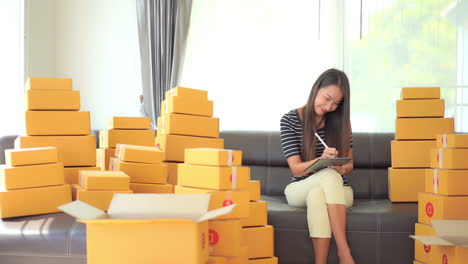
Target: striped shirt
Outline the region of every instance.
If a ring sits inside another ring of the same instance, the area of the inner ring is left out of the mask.
[[[298,155],[301,156],[302,142],[302,125],[297,109],[294,109],[287,113],[283,116],[280,123],[281,127],[281,141],[284,154],[286,158]],[[322,156],[325,146],[319,141],[317,141],[316,148],[316,157]],[[325,141],[325,137],[326,131],[322,128],[317,131],[318,135]],[[291,181],[299,181],[305,179],[310,175],[305,175],[300,177],[293,177]],[[347,179],[342,175],[344,185],[347,186],[348,184]]]

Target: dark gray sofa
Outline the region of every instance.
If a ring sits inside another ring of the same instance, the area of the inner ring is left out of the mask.
[[[414,243],[408,236],[414,232],[414,225],[417,221],[417,203],[403,203],[393,204],[388,200],[387,169],[390,165],[390,142],[395,135],[388,133],[353,133],[353,144],[355,169],[349,177],[349,181],[353,188],[355,197],[354,206],[349,209],[347,231],[348,239],[357,264],[377,264],[412,263],[414,256]],[[275,254],[279,259],[281,264],[298,264],[313,263],[313,251],[307,229],[305,208],[297,208],[287,205],[282,191],[288,183],[291,175],[281,149],[279,132],[263,132],[227,131],[220,134],[225,140],[225,147],[229,149],[238,149],[243,151],[243,163],[251,168],[251,177],[262,182],[262,199],[268,202],[268,222],[275,228]],[[41,215],[0,220],[0,263],[5,264],[35,263],[39,264],[72,263],[86,264],[86,251],[85,226],[72,218],[61,213]],[[4,163],[4,148],[12,148],[12,142],[16,136],[0,137],[0,163]],[[332,245],[328,263],[338,263],[336,248]]]

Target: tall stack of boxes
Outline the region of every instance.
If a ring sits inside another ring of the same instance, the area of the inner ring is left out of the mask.
[[[63,164],[58,161],[58,152],[56,147],[43,147],[41,148],[34,148],[10,150],[5,150],[6,165],[0,165],[0,218],[5,218],[58,212],[58,206],[71,201],[70,186],[64,184],[64,173]]]
[[[15,142],[15,148],[32,148],[52,146],[57,148],[59,161],[65,166],[65,183],[70,184],[78,184],[78,171],[82,169],[95,169],[96,161],[96,140],[94,135],[90,135],[90,112],[86,111],[80,111],[80,91],[72,91],[72,79],[64,78],[29,78],[26,84],[25,101],[26,110],[25,115],[25,130],[26,136],[19,136]]]
[[[104,170],[110,170],[110,159],[115,157],[116,150],[115,149],[117,144],[124,144],[154,147],[155,145],[155,130],[150,130],[151,126],[150,117],[112,117],[106,120],[106,129],[99,132],[99,149],[96,150],[97,156],[97,164]]]
[[[219,138],[219,119],[213,117],[213,101],[208,100],[208,93],[205,91],[181,87],[176,87],[166,92],[164,100],[161,105],[161,116],[157,119],[158,129],[158,134],[156,140],[156,147],[164,151],[164,163],[168,165],[168,183],[173,185],[177,184],[177,164],[184,162],[184,150],[187,148],[198,148],[200,147],[224,149],[224,140]]]
[[[414,87],[412,88],[402,88],[401,95],[401,100],[397,100],[397,113],[395,139],[391,143],[391,154],[392,166],[388,172],[389,199],[393,202],[414,202],[418,201],[418,193],[424,191],[425,173],[426,169],[430,167],[430,161],[429,154],[430,150],[436,146],[436,134],[454,133],[454,122],[453,118],[443,118],[445,110],[444,100],[440,98],[440,87]]]
[[[415,236],[436,236],[432,220],[468,220],[468,212],[467,208],[468,202],[468,135],[464,134],[444,134],[437,136],[436,145],[430,152],[430,161],[431,169],[426,170],[426,179],[425,192],[419,194],[418,215],[418,222],[415,227]],[[436,263],[465,263],[468,255],[468,248],[455,246],[425,245],[417,240],[415,243],[415,258],[420,262],[429,264]],[[452,237],[461,231],[452,226],[453,232]]]
[[[168,166],[162,163],[163,156],[163,152],[155,147],[140,146],[124,144],[117,144],[116,149],[116,158],[112,158],[110,164],[111,170],[124,172],[130,176],[130,189],[136,193],[173,193],[173,185],[167,184]]]

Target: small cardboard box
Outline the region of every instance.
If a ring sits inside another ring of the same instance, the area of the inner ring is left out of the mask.
[[[166,164],[160,164],[140,163],[126,162],[113,158],[111,161],[110,169],[114,171],[121,171],[127,174],[130,178],[130,182],[135,183],[156,183],[163,184],[167,183],[167,178],[168,170]]]
[[[427,100],[397,100],[396,105],[397,118],[408,117],[437,117],[441,118],[444,117],[445,108],[445,104],[443,99],[431,99]]]
[[[246,264],[248,261],[248,249],[246,246],[242,246],[244,247],[241,247],[241,253],[239,256],[227,257],[226,256],[227,262],[229,264]]]
[[[130,186],[130,177],[126,174],[122,172],[118,171],[79,171],[81,181],[80,182],[83,188],[89,191],[110,190],[114,191],[121,190],[129,190]]]
[[[447,169],[468,169],[468,149],[459,148],[461,149],[451,148],[452,149],[446,148],[435,148],[431,150],[430,155],[430,159],[431,163],[430,164],[432,168]]]
[[[76,200],[78,200],[93,206],[101,210],[106,211],[108,210],[110,204],[114,194],[119,193],[132,193],[132,191],[128,189],[126,190],[106,190],[94,191],[86,190],[80,186],[75,186],[76,195]]]
[[[156,138],[156,147],[164,151],[164,161],[173,161],[184,162],[185,149],[190,148],[199,148],[203,147],[220,149],[224,148],[224,139],[216,138],[210,138],[189,136],[173,135],[161,135]]]
[[[107,214],[82,202],[78,201],[59,207],[65,212],[79,219],[87,225],[87,264],[142,264],[153,263],[176,264],[205,264],[208,258],[209,251],[208,240],[208,220],[229,213],[235,205],[208,212],[207,210],[211,195],[140,194],[116,194],[112,201]]]
[[[436,142],[436,147],[439,148],[468,148],[468,134],[443,134],[441,135],[437,135]]]
[[[396,140],[435,140],[438,134],[449,134],[454,132],[454,118],[396,118],[395,137]]]
[[[86,136],[20,136],[15,141],[15,148],[31,148],[52,146],[58,148],[58,154],[59,162],[62,162],[64,166],[96,166],[96,140],[94,135],[88,135]]]
[[[110,162],[111,158],[115,158],[115,148],[109,148],[105,149],[96,149],[96,156],[97,162],[96,160],[96,165],[104,170],[110,170]]]
[[[36,110],[61,110],[76,111],[80,110],[80,91],[60,90],[27,90],[25,93],[25,105],[27,111]]]
[[[89,135],[91,131],[90,128],[90,112],[86,111],[25,111],[26,135],[30,136],[69,135]]]
[[[401,91],[401,98],[402,100],[421,99],[440,99],[440,87],[403,87]]]
[[[135,193],[174,193],[174,185],[170,184],[157,184],[137,183],[130,183],[130,189]]]
[[[240,219],[249,217],[249,194],[247,191],[237,190],[227,190],[223,191],[204,189],[185,187],[180,186],[176,185],[174,189],[174,193],[179,194],[211,194],[211,198],[209,206],[209,209],[212,210],[228,206],[232,204],[237,204],[237,207],[230,213],[217,218],[215,220],[228,219]]]
[[[269,258],[264,258],[254,259],[250,259],[248,260],[247,264],[278,264],[278,258],[276,257],[271,257]]]
[[[121,129],[128,130],[147,130],[151,128],[151,122],[149,117],[112,117],[106,120],[106,129],[108,130],[112,130],[116,129],[117,130]]]
[[[186,148],[185,151],[185,163],[189,164],[198,165],[228,166],[242,166],[242,151],[236,150],[221,149],[211,148]]]
[[[241,223],[243,227],[249,227],[262,226],[267,225],[267,202],[263,201],[253,201],[249,202],[249,217],[246,219],[241,219]]]
[[[250,201],[256,201],[261,200],[261,182],[257,180],[249,180],[247,186],[247,190],[249,191],[250,197]]]
[[[435,147],[435,140],[413,141],[402,141],[392,140],[391,143],[391,163],[393,168],[430,168],[430,150]]]
[[[64,171],[62,163],[53,163],[49,164],[45,164],[25,166],[16,167],[12,167],[5,165],[0,165],[0,186],[5,190],[11,190],[18,189],[39,187],[60,185],[64,185]]]
[[[5,150],[5,158],[6,164],[13,167],[14,166],[34,165],[52,163],[58,163],[58,151],[56,147],[42,147],[40,148],[35,148],[13,149],[9,149]]]
[[[248,259],[259,258],[266,258],[275,256],[274,255],[273,228],[270,224],[266,226],[258,227],[253,227],[243,228],[243,235],[244,243],[242,243],[248,247]]]
[[[178,183],[178,165],[182,163],[176,162],[162,162],[168,166],[168,181],[167,179],[168,184],[177,185]]]
[[[158,135],[171,134],[182,135],[195,136],[215,138],[219,137],[219,118],[191,115],[170,113],[172,114],[165,115],[158,117],[157,121],[158,127]]]
[[[178,185],[184,186],[218,190],[239,189],[247,189],[250,178],[250,167],[235,166],[229,167],[205,166],[199,165],[179,164],[178,173]]]
[[[165,92],[165,98],[167,98],[175,96],[183,97],[204,101],[208,100],[208,92],[203,90],[199,90],[191,88],[181,87],[176,87],[172,89],[169,89],[171,90]]]
[[[71,201],[71,190],[69,185],[62,185],[58,186],[34,188],[21,189],[9,191],[0,191],[0,218],[6,218],[42,214],[60,212],[57,208],[58,206]]]
[[[130,162],[147,163],[158,164],[162,164],[163,157],[164,153],[159,149],[155,147],[140,146],[123,144],[116,144],[115,155],[119,160]]]
[[[99,144],[100,148],[115,148],[117,144],[125,144],[134,145],[147,146],[151,147],[155,146],[155,130],[101,130],[99,134],[100,136],[100,140]]]
[[[398,169],[388,168],[388,187],[389,197],[390,201],[395,202],[418,202],[418,192],[424,192],[425,188],[425,181],[426,169]]]
[[[209,235],[210,255],[221,256],[241,256],[242,232],[242,228],[240,220],[212,220],[208,222],[209,230]]]
[[[431,224],[431,220],[441,220],[446,219],[457,220],[468,219],[468,210],[466,210],[466,206],[468,203],[468,196],[447,196],[435,194],[427,193],[419,193],[418,212],[418,222],[426,224]]]
[[[82,170],[89,170],[93,171],[97,170],[101,170],[101,168],[99,167],[64,167],[64,175],[65,183],[68,184],[72,185],[77,184],[80,182],[79,179],[79,172]]]
[[[206,264],[228,264],[227,259],[226,257],[216,256],[209,256],[207,260]]]
[[[432,253],[433,255],[435,250],[436,252],[437,250],[438,246],[425,245],[419,241],[415,240],[415,259],[420,261],[424,263],[429,263],[430,258]],[[415,236],[435,236],[436,234],[432,226],[424,224],[419,223],[415,223]]]
[[[457,170],[435,169],[427,169],[425,179],[425,192],[446,195],[450,196],[463,195],[468,195],[468,170]]]
[[[161,102],[161,114],[162,116],[173,113],[193,115],[212,117],[213,115],[213,101],[205,100],[196,100],[192,98],[176,96],[171,97],[167,98]]]
[[[49,78],[33,77],[29,77],[26,83],[26,90],[72,90],[72,79],[70,78]]]

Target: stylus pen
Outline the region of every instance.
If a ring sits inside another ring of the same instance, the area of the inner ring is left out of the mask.
[[[326,148],[328,148],[327,144],[325,143],[317,133],[315,133],[315,135],[325,147]]]

